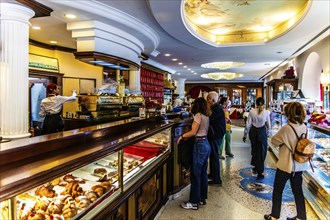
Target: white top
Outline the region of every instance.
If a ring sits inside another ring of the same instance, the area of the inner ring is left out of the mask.
[[[176,98],[174,101],[173,107],[178,107],[182,106],[183,102],[180,98]]]
[[[198,114],[194,115],[194,121],[199,124],[199,128],[195,136],[199,136],[197,137],[203,136],[207,136],[209,125],[209,117],[202,114],[200,113],[196,113]]]
[[[270,121],[270,113],[269,111],[264,109],[261,113],[262,114],[258,114],[258,108],[253,108],[255,109],[251,109],[248,116],[246,124],[245,134],[248,134],[251,127],[253,126],[259,128],[265,126],[266,126],[267,130],[269,130],[271,126]]]
[[[46,98],[41,101],[39,114],[41,117],[45,117],[47,113],[48,114],[56,114],[60,112],[62,108],[62,104],[65,103],[74,102],[76,99],[76,93],[73,93],[72,96],[64,96],[56,95],[58,96],[53,95]]]

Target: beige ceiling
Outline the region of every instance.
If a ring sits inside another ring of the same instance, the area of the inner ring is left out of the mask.
[[[296,24],[304,16],[308,9],[309,1],[305,0],[285,1],[280,0],[271,2],[263,0],[234,0],[230,1],[210,0],[184,0],[184,16],[189,27],[196,33],[197,37],[203,38],[211,43],[218,44],[228,44],[245,43],[264,42],[273,39],[286,32]]]

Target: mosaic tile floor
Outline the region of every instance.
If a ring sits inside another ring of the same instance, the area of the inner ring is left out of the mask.
[[[235,156],[234,158],[227,158],[221,161],[221,167],[223,186],[221,187],[209,186],[209,197],[205,206],[200,206],[199,210],[187,210],[180,208],[180,203],[189,199],[189,187],[180,194],[182,195],[172,201],[171,199],[155,218],[159,220],[175,219],[179,220],[192,219],[207,219],[212,220],[218,219],[239,220],[252,219],[259,220],[263,219],[263,215],[270,213],[272,201],[255,196],[243,189],[240,183],[242,177],[240,174],[240,170],[251,166],[249,165],[250,159],[250,149],[249,145],[240,141],[243,133],[242,128],[233,128],[233,139],[232,150]],[[295,216],[295,206],[294,202],[282,202],[281,220],[286,219],[286,216]],[[265,164],[266,167],[274,168],[274,159],[272,153],[268,152]],[[318,218],[308,204],[306,202],[307,214],[309,220]]]

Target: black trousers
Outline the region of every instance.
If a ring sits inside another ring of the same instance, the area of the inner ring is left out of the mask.
[[[64,123],[61,117],[60,113],[56,114],[50,115],[46,115],[45,119],[44,119],[42,131],[42,135],[58,132],[63,131],[64,127]]]
[[[297,215],[296,217],[300,219],[306,219],[306,211],[304,197],[302,187],[303,178],[302,177],[302,172],[288,173],[285,172],[281,170],[277,169],[276,172],[274,183],[274,187],[272,197],[272,209],[271,216],[275,218],[280,218],[281,207],[283,190],[288,179],[290,179],[290,180],[292,191],[294,195],[296,206]]]
[[[252,126],[249,132],[249,138],[251,142],[251,154],[252,156],[251,163],[255,168],[255,169],[258,174],[262,174],[264,171],[264,162],[266,157],[267,151],[267,144],[268,146],[267,139],[267,132],[265,126],[258,128]]]

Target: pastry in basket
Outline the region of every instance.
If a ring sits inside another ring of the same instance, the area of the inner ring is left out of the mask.
[[[89,190],[90,191],[85,191],[84,194],[90,201],[92,203],[96,201],[98,197],[96,193],[96,192]]]
[[[104,193],[104,188],[100,185],[96,185],[92,187],[92,190],[96,193],[98,197],[101,197]]]
[[[85,196],[79,196],[75,198],[75,202],[77,207],[81,209],[83,209],[87,208],[90,204],[90,200]]]
[[[48,185],[46,186],[44,185],[36,189],[35,194],[36,195],[42,197],[44,196],[48,198],[54,198],[52,197],[56,196],[56,192],[53,190],[53,186],[52,185]]]
[[[116,160],[112,161],[110,161],[109,164],[109,166],[112,166],[117,167],[118,165],[118,161]]]
[[[65,190],[60,194],[65,195],[70,195],[74,198],[83,194],[83,189],[80,187],[78,182],[74,181],[72,182],[71,182],[67,184]]]
[[[55,199],[49,204],[47,209],[46,212],[46,213],[51,214],[60,214],[64,205],[60,199],[58,198]]]
[[[48,207],[49,203],[50,205],[50,200],[46,197],[41,197],[43,198],[38,198],[34,208],[35,210],[39,210],[46,211]]]

